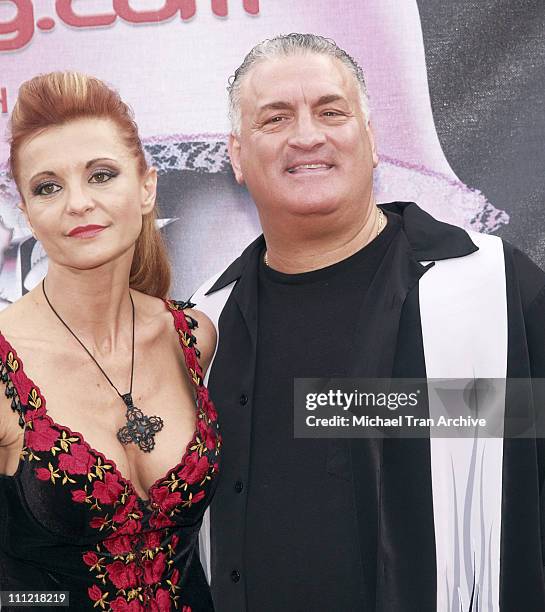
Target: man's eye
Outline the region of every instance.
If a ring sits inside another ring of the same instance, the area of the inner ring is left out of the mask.
[[[278,123],[285,119],[285,116],[275,116],[267,120],[267,123]]]
[[[116,175],[112,172],[101,170],[103,171],[98,171],[92,174],[88,182],[95,183],[104,183],[108,181]]]
[[[33,190],[33,194],[36,195],[48,196],[58,192],[61,188],[57,184],[53,183],[42,183]]]
[[[333,117],[340,116],[341,114],[340,112],[336,111],[325,111],[324,110],[323,115],[329,117]]]

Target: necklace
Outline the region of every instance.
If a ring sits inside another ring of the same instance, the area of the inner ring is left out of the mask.
[[[44,297],[49,307],[59,320],[82,347],[126,405],[126,425],[119,429],[117,433],[118,440],[123,444],[135,443],[144,452],[151,452],[155,446],[155,434],[163,428],[163,422],[161,417],[144,415],[140,409],[134,406],[132,396],[134,368],[135,328],[135,309],[132,296],[129,292],[132,310],[132,349],[130,388],[128,393],[121,394],[110,378],[88,349],[58,313],[50,302],[45,289],[45,279],[42,280],[42,288]]]
[[[376,216],[378,221],[377,232],[375,238],[382,232],[384,225],[384,214],[381,208],[377,207],[378,212]],[[264,262],[267,267],[271,267],[269,266],[268,257],[268,251],[265,251],[264,258]]]

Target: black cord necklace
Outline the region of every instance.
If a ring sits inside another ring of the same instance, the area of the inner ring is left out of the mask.
[[[132,296],[129,292],[132,309],[132,349],[130,391],[122,395],[107,374],[83,343],[58,313],[50,302],[45,289],[45,279],[42,280],[42,288],[45,300],[54,314],[81,346],[96,365],[109,383],[127,406],[126,414],[127,424],[117,431],[117,439],[124,445],[134,442],[144,452],[151,452],[155,445],[155,434],[163,428],[163,422],[161,417],[144,415],[141,410],[134,406],[132,396],[134,367],[135,333],[135,309]]]

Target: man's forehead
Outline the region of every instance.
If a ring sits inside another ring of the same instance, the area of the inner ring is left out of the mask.
[[[243,103],[260,106],[277,101],[288,102],[290,98],[297,97],[301,95],[310,95],[316,99],[330,95],[337,95],[341,97],[348,97],[352,94],[357,92],[357,85],[355,77],[341,61],[334,57],[312,53],[303,53],[292,56],[271,58],[259,61],[246,76],[241,87],[241,98]]]

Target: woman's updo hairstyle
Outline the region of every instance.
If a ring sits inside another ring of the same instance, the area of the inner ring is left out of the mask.
[[[97,78],[74,72],[69,71],[44,74],[23,83],[19,90],[18,97],[10,118],[10,151],[9,164],[11,173],[20,191],[18,168],[18,151],[26,140],[47,128],[63,125],[73,120],[85,118],[109,119],[117,125],[126,145],[136,158],[139,172],[143,176],[148,167],[132,111],[121,99],[118,93]],[[170,288],[170,268],[166,247],[156,225],[157,213],[155,207],[152,212],[143,215],[141,232],[137,240],[130,273],[130,288],[164,299]]]

